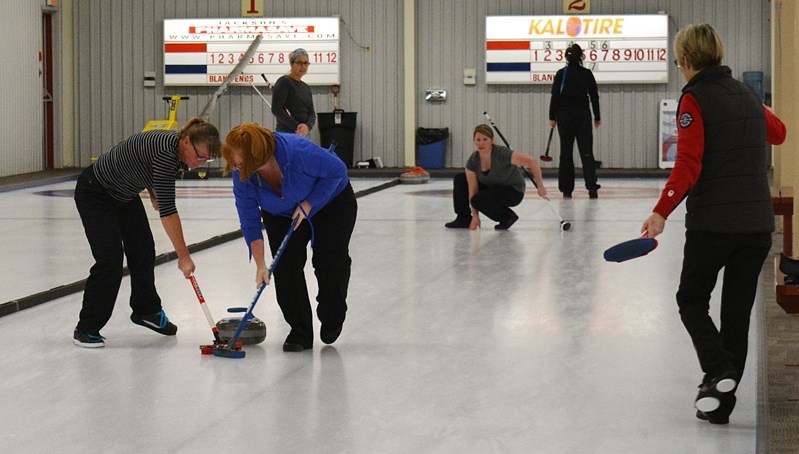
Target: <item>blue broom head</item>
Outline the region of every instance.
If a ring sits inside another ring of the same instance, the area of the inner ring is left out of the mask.
[[[212,354],[215,356],[221,357],[237,359],[244,358],[246,354],[244,350],[236,349],[232,349],[226,346],[217,346],[213,348]]]
[[[609,248],[603,254],[605,260],[609,262],[622,262],[646,255],[658,246],[657,240],[653,238],[636,238],[636,239],[625,241]]]

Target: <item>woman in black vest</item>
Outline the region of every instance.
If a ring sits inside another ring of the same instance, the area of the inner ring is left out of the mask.
[[[674,168],[651,215],[644,222],[641,232],[653,238],[663,231],[667,216],[687,197],[686,234],[682,272],[676,297],[682,321],[692,340],[704,375],[695,403],[698,418],[716,424],[726,424],[736,403],[735,392],[742,376],[746,360],[750,313],[754,302],[759,274],[770,249],[774,222],[766,166],[766,143],[779,144],[785,140],[785,126],[748,86],[732,78],[730,67],[722,66],[723,46],[721,39],[711,25],[689,25],[675,37],[675,63],[687,82],[680,99],[677,115],[678,130],[677,157]],[[709,303],[720,269],[724,271],[721,301],[721,321],[718,329],[709,314]]]
[[[575,173],[573,155],[573,146],[576,139],[582,165],[585,185],[591,199],[598,198],[598,190],[600,186],[597,182],[596,170],[597,166],[593,153],[593,143],[591,109],[593,110],[593,127],[598,128],[601,124],[597,85],[592,71],[582,66],[583,52],[579,44],[574,44],[566,49],[565,55],[568,65],[556,72],[552,87],[552,94],[549,111],[550,127],[557,126],[560,140],[559,180],[558,184],[564,198],[571,198],[575,183]],[[589,110],[589,98],[591,106]]]

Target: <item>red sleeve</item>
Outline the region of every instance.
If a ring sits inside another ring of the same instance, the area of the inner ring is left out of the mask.
[[[787,131],[783,122],[768,108],[764,105],[764,110],[766,122],[767,134],[767,143],[774,145],[782,144],[786,140]]]
[[[696,182],[702,169],[702,161],[704,150],[704,127],[701,110],[695,98],[689,92],[682,96],[677,114],[678,131],[677,146],[677,156],[674,167],[657,203],[653,210],[665,218],[679,205]]]

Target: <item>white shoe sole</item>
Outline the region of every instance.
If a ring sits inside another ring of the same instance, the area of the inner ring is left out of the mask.
[[[98,343],[83,343],[76,339],[73,339],[73,343],[78,346],[86,348],[101,348],[105,347],[105,346],[104,342]]]
[[[707,396],[697,400],[695,403],[695,408],[705,413],[715,411],[720,407],[721,403],[720,399],[717,397],[711,396]],[[731,378],[726,378],[717,382],[713,387],[716,394],[725,394],[734,390],[737,384],[736,380]]]
[[[714,397],[703,397],[705,398],[698,399],[695,403],[695,408],[700,411],[706,413],[714,411],[719,408],[721,403],[719,399]]]
[[[715,388],[718,392],[723,393],[727,393],[735,389],[737,384],[736,380],[729,378],[721,380],[715,384]]]

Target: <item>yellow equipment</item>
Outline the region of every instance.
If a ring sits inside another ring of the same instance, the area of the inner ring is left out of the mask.
[[[181,101],[187,100],[190,98],[186,96],[172,95],[174,96],[166,96],[161,99],[167,102],[169,108],[168,117],[166,120],[149,120],[143,129],[143,131],[158,130],[166,130],[179,131],[179,126],[176,117],[177,108]]]

